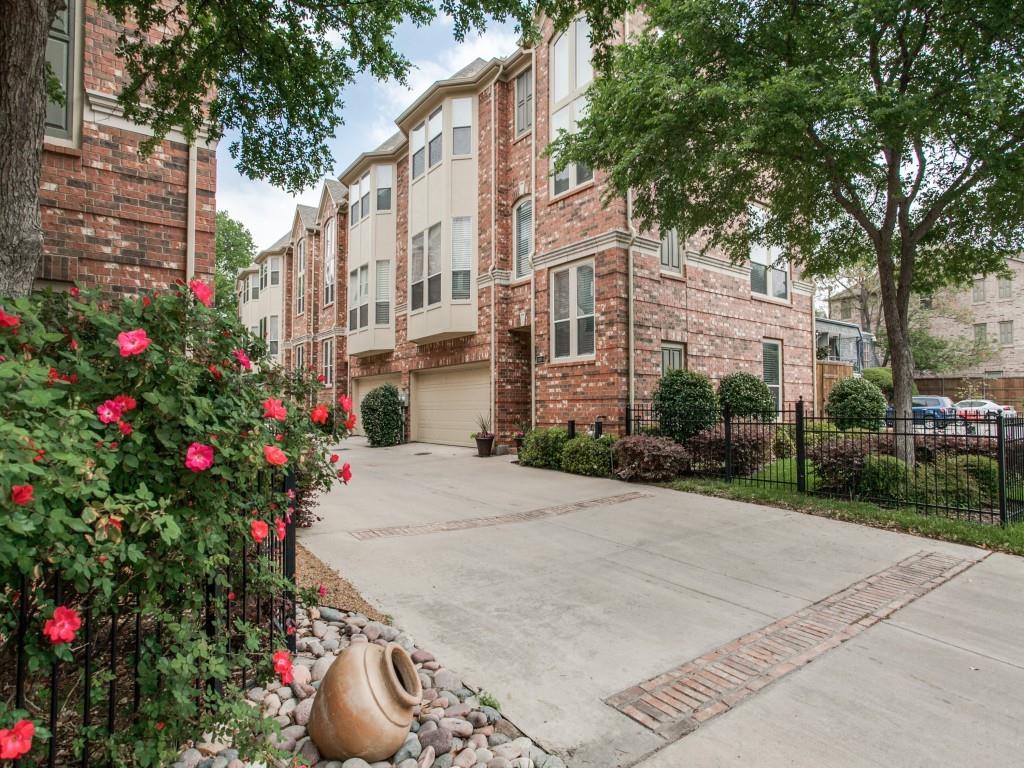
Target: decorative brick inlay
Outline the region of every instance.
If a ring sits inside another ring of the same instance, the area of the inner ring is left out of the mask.
[[[936,552],[922,551],[873,576],[863,580],[770,625],[736,639],[683,665],[609,697],[605,702],[650,729],[668,738],[677,738],[692,731],[701,723],[730,709],[747,697],[841,644],[979,562]]]
[[[641,492],[631,492],[622,494],[495,516],[435,522],[431,523],[372,529],[362,529],[349,532],[357,540],[368,540],[388,537],[418,535],[533,521],[596,507],[612,505],[647,497],[653,494]]]

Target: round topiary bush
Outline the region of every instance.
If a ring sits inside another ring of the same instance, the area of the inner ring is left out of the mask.
[[[562,453],[565,445],[568,440],[568,432],[562,428],[554,427],[547,429],[538,429],[530,431],[525,437],[524,444],[518,455],[518,460],[521,465],[540,468],[561,469]]]
[[[561,456],[561,471],[582,475],[600,477],[610,477],[612,473],[612,452],[615,441],[615,436],[607,435],[597,438],[587,435],[581,435],[566,442],[563,448]]]
[[[681,442],[714,425],[720,417],[719,401],[709,378],[703,374],[684,370],[673,370],[662,377],[654,396],[654,410],[659,420],[661,433]]]
[[[372,447],[383,447],[396,445],[401,442],[403,429],[402,407],[397,387],[392,384],[384,384],[372,390],[363,398],[360,408],[363,429]]]
[[[864,378],[850,377],[836,382],[830,392],[826,406],[826,411],[830,419],[841,429],[863,428],[868,429],[878,429],[883,426],[888,402],[879,387]]]
[[[741,372],[728,374],[721,379],[718,392],[719,401],[723,410],[727,408],[733,416],[756,417],[768,420],[774,420],[777,414],[775,400],[765,382],[753,374]]]

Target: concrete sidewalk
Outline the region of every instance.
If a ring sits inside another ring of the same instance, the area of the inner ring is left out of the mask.
[[[335,488],[320,504],[324,520],[300,534],[303,544],[341,572],[470,683],[496,695],[509,719],[573,766],[781,765],[818,766],[1014,765],[1022,744],[1016,715],[1024,710],[1024,655],[1019,642],[1024,626],[1024,560],[993,555],[810,664],[783,677],[678,741],[669,741],[604,703],[611,696],[803,608],[923,550],[977,560],[986,552],[750,504],[519,467],[502,458],[477,459],[468,450],[416,444],[376,450],[350,439],[343,454],[355,473],[351,486]]]

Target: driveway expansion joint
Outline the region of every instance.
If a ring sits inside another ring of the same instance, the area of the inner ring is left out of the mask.
[[[361,541],[403,536],[423,535],[433,533],[463,530],[516,523],[529,522],[554,517],[592,508],[613,505],[638,499],[650,497],[655,494],[637,491],[615,495],[493,516],[434,522],[430,523],[355,530],[349,532],[352,537]]]
[[[605,703],[667,740],[673,742],[694,731],[703,722],[730,710],[748,697],[847,641],[986,558],[969,559],[932,551],[921,551],[874,575],[861,580],[805,608],[725,644],[697,658],[607,698]]]

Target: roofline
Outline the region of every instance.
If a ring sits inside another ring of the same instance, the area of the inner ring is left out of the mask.
[[[417,115],[421,108],[437,94],[460,89],[475,85],[493,72],[504,65],[504,59],[492,58],[477,73],[466,77],[436,81],[396,118],[395,122],[404,133],[408,133],[408,125]]]
[[[408,138],[404,131],[402,141],[391,151],[374,150],[361,153],[337,177],[339,182],[347,188],[349,184],[344,180],[351,176],[359,176],[363,170],[375,160],[396,160],[406,148],[408,143]]]

